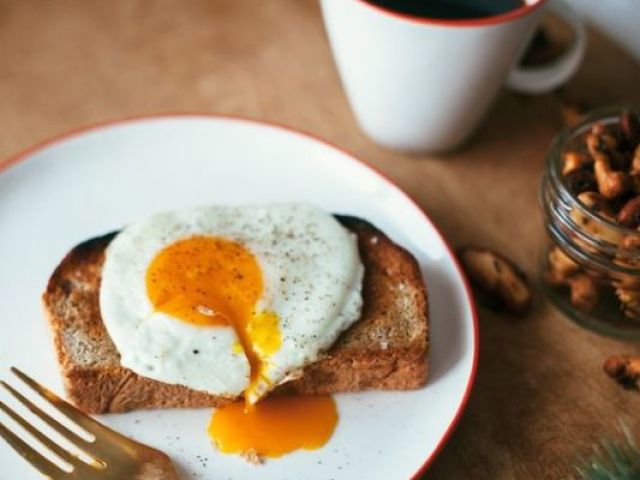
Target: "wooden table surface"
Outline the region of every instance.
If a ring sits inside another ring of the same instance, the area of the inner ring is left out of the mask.
[[[139,0],[99,1],[71,0],[0,0],[0,158],[5,158],[47,137],[88,124],[125,116],[172,111],[199,111],[235,114],[274,121],[312,132],[352,151],[387,174],[418,201],[454,245],[471,243],[491,246],[514,258],[532,277],[542,230],[536,200],[536,189],[547,147],[562,125],[558,96],[525,97],[504,91],[472,141],[461,151],[446,156],[410,157],[383,150],[366,138],[356,126],[337,78],[316,2],[309,0],[221,0],[217,1]],[[620,419],[640,433],[640,393],[623,390],[602,373],[602,361],[611,353],[640,352],[639,345],[606,339],[576,327],[551,308],[539,293],[533,314],[520,321],[481,310],[480,362],[475,388],[459,428],[425,477],[429,479],[558,479],[570,473],[570,462],[576,452],[584,451],[602,435],[615,434]],[[609,41],[591,31],[586,62],[565,90],[573,97],[592,106],[632,102],[640,105],[640,65]]]

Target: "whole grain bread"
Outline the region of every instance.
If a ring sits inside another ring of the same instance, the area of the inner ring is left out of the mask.
[[[361,318],[344,333],[321,359],[305,368],[301,377],[278,387],[275,393],[329,393],[375,389],[405,390],[423,386],[427,379],[429,338],[427,292],[416,261],[411,254],[393,242],[382,232],[368,222],[354,217],[338,216],[339,221],[357,235],[361,259],[365,268],[362,294],[364,302]],[[68,396],[79,408],[89,413],[122,412],[137,409],[217,407],[231,400],[178,385],[167,384],[141,376],[120,365],[119,354],[102,321],[99,306],[99,290],[105,249],[118,232],[114,232],[79,244],[68,253],[51,276],[43,296],[44,305],[53,333],[58,359]]]

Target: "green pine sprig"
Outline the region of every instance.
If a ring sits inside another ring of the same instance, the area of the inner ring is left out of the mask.
[[[603,440],[599,444],[594,446],[589,458],[580,458],[574,467],[577,475],[573,477],[573,480],[640,480],[640,451],[628,429],[622,426],[624,439],[621,441]]]

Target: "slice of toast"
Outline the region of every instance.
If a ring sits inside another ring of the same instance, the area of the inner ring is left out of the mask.
[[[339,216],[340,223],[357,235],[361,259],[365,268],[362,294],[364,302],[361,318],[344,333],[321,359],[305,367],[302,377],[279,386],[275,392],[300,393],[330,393],[371,389],[387,389],[400,390],[417,388],[425,384],[428,371],[428,343],[429,339],[427,293],[417,263],[411,254],[391,241],[386,235],[367,222],[353,217]],[[105,249],[118,232],[87,240],[70,251],[53,273],[43,296],[44,305],[53,333],[58,359],[69,398],[81,409],[89,413],[122,412],[137,409],[166,408],[191,408],[220,406],[232,400],[181,386],[164,383],[141,376],[120,365],[118,352],[102,322],[99,305],[99,290]]]

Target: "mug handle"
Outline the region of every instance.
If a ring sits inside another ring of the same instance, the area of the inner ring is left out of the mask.
[[[559,58],[546,65],[531,67],[523,67],[516,65],[507,77],[506,83],[508,87],[516,91],[529,94],[545,93],[563,84],[576,72],[582,61],[585,53],[587,40],[584,24],[578,14],[562,0],[551,0],[547,8],[567,22],[573,30],[575,35],[574,40],[568,50]]]

